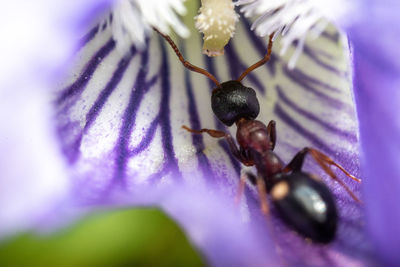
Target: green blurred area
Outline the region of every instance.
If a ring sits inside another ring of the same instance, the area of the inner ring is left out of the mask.
[[[113,210],[109,212],[95,213],[68,227],[50,235],[40,235],[31,233],[23,234],[6,241],[0,242],[0,266],[137,266],[204,266],[202,259],[190,244],[184,234],[174,222],[158,209],[140,209]]]

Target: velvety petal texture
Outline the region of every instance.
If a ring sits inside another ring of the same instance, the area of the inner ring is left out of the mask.
[[[109,6],[108,1],[64,1],[41,0],[37,1],[5,1],[0,12],[0,20],[2,25],[0,32],[2,39],[0,46],[0,128],[0,235],[3,236],[28,227],[32,227],[35,223],[34,219],[41,215],[56,203],[63,200],[69,189],[70,180],[63,156],[59,148],[59,141],[55,133],[54,113],[51,104],[52,94],[55,90],[54,80],[60,80],[59,70],[64,68],[68,63],[77,43],[70,40],[77,40],[87,29],[89,22],[96,20],[102,15],[101,11],[107,10]]]
[[[16,49],[9,42],[2,52],[2,70],[0,98],[0,168],[0,237],[26,229],[39,229],[45,232],[99,208],[129,206],[159,206],[180,225],[211,266],[261,266],[274,265],[305,266],[361,266],[376,265],[375,253],[364,227],[366,209],[369,231],[384,262],[390,265],[398,262],[399,211],[393,203],[397,203],[399,193],[397,146],[400,125],[396,119],[398,64],[391,59],[398,53],[394,44],[400,38],[391,31],[396,23],[395,8],[388,10],[371,0],[362,12],[365,18],[348,28],[354,47],[356,85],[355,90],[361,132],[362,172],[359,163],[358,126],[352,93],[352,72],[347,40],[332,27],[328,27],[317,40],[307,39],[294,69],[286,67],[295,49],[292,45],[284,57],[277,56],[282,45],[279,37],[275,42],[270,62],[247,76],[242,83],[255,89],[261,106],[258,119],[266,123],[273,118],[277,122],[278,140],[275,151],[287,163],[304,147],[315,147],[331,157],[353,174],[364,179],[365,205],[358,205],[338,184],[334,182],[308,157],[303,170],[321,176],[333,193],[339,210],[339,227],[336,239],[328,245],[312,244],[283,223],[273,207],[269,219],[261,214],[258,193],[253,186],[248,185],[238,205],[234,202],[242,166],[232,155],[225,141],[189,133],[180,127],[185,124],[195,129],[206,128],[224,130],[235,136],[236,127],[226,128],[216,119],[211,110],[210,97],[214,84],[203,76],[184,69],[170,47],[156,34],[147,40],[145,49],[139,51],[133,45],[127,54],[120,54],[112,37],[111,28],[100,24],[92,28],[80,41],[81,47],[73,53],[80,33],[98,16],[103,16],[109,1],[90,1],[86,3],[42,0],[32,6],[32,20],[39,23],[22,27],[15,19],[12,37],[24,36],[28,41]],[[236,78],[248,67],[266,54],[266,43],[251,31],[249,21],[241,20],[234,38],[226,48],[224,57],[213,59],[201,55],[201,36],[193,32],[189,40],[178,39],[178,46],[189,61],[210,71],[222,82]],[[2,19],[9,19],[22,6],[18,1],[2,10]],[[339,176],[359,197],[361,186],[338,172]],[[72,55],[76,59],[66,78],[59,75]],[[373,32],[381,34],[375,41]],[[389,122],[378,125],[385,117]]]
[[[195,129],[208,128],[230,131],[235,136],[235,127],[225,128],[212,114],[210,99],[214,84],[203,76],[185,70],[170,47],[157,34],[153,35],[144,51],[138,51],[133,47],[128,55],[119,55],[109,30],[96,27],[85,38],[85,45],[79,53],[77,63],[55,101],[58,135],[74,181],[73,207],[86,207],[113,204],[159,205],[181,224],[195,245],[201,249],[212,265],[229,266],[235,263],[242,263],[247,266],[257,266],[275,262],[318,266],[351,264],[360,266],[373,261],[369,243],[363,229],[363,209],[339,186],[330,180],[311,159],[306,162],[304,170],[320,175],[331,189],[337,201],[340,216],[338,236],[332,244],[325,246],[310,244],[282,223],[273,208],[271,218],[273,227],[268,227],[267,219],[261,214],[256,189],[248,185],[239,207],[233,206],[242,166],[231,154],[225,141],[188,133],[180,127],[185,124]],[[307,43],[296,67],[291,71],[287,66],[291,51],[282,59],[274,52],[279,50],[279,39],[275,44],[273,56],[268,64],[247,76],[243,83],[254,88],[260,101],[261,112],[258,118],[266,123],[272,119],[277,120],[278,140],[276,151],[286,163],[300,150],[307,146],[316,147],[336,160],[356,176],[360,175],[358,158],[357,127],[351,91],[351,71],[348,63],[347,42],[331,27],[317,40]],[[225,57],[213,59],[201,55],[201,37],[193,32],[190,39],[177,43],[189,61],[210,71],[221,81],[237,78],[246,67],[263,57],[266,52],[266,42],[256,37],[250,29],[250,23],[244,20],[239,26],[236,36],[225,49]],[[340,175],[358,195],[360,186]]]
[[[362,151],[362,175],[364,179],[364,192],[368,222],[368,228],[383,262],[388,266],[398,265],[400,261],[400,226],[400,209],[397,204],[400,200],[400,138],[399,104],[400,100],[400,65],[398,60],[399,52],[398,46],[400,42],[400,31],[397,26],[400,22],[398,12],[400,5],[398,1],[365,1],[364,7],[360,12],[363,16],[357,23],[348,28],[349,37],[353,45],[355,88],[354,89],[360,126],[360,136]]]

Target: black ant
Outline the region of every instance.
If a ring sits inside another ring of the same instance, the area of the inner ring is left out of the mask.
[[[186,126],[181,126],[186,130],[192,133],[199,134],[206,133],[215,138],[225,138],[233,155],[242,163],[247,166],[255,166],[257,170],[257,176],[249,173],[241,177],[239,193],[243,191],[247,179],[257,187],[261,204],[261,209],[264,214],[269,214],[269,209],[266,197],[267,193],[271,195],[272,200],[283,220],[304,236],[309,238],[316,242],[325,243],[332,241],[336,233],[338,216],[333,196],[326,185],[317,176],[301,171],[306,154],[310,154],[313,158],[331,178],[339,183],[350,195],[355,201],[361,202],[354,194],[333,172],[329,167],[333,165],[340,169],[345,175],[358,182],[362,181],[348,173],[345,169],[326,155],[316,149],[307,147],[296,154],[289,164],[285,165],[274,151],[277,136],[276,131],[275,121],[271,120],[267,127],[263,122],[254,119],[259,115],[259,102],[253,89],[242,85],[241,80],[250,72],[268,62],[272,54],[273,33],[270,37],[266,56],[243,72],[238,79],[225,82],[220,84],[214,76],[207,71],[191,64],[184,59],[179,50],[171,38],[155,29],[171,46],[184,66],[192,71],[200,73],[211,79],[217,86],[212,92],[211,103],[213,112],[224,125],[231,126],[234,122],[237,126],[236,139],[239,145],[239,149],[230,134],[217,130],[207,129],[193,130]]]

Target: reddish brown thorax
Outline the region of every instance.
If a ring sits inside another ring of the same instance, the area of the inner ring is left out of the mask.
[[[236,137],[239,144],[243,149],[250,149],[262,154],[264,152],[272,149],[270,139],[267,128],[263,123],[257,120],[240,119],[237,123],[237,133]]]
[[[272,151],[272,147],[270,138],[267,127],[262,121],[254,120],[241,119],[237,121],[237,133],[236,137],[239,144],[243,149],[248,151],[252,158],[259,172],[263,174],[265,177],[269,177],[278,173],[282,172],[282,162],[278,156]]]

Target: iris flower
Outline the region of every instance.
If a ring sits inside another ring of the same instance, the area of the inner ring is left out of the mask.
[[[190,11],[182,25],[174,11],[184,15],[185,8],[180,1],[60,1],[38,0],[31,3],[16,1],[4,3],[1,13],[3,42],[1,51],[0,132],[0,236],[4,237],[28,229],[47,231],[61,226],[82,215],[99,208],[158,205],[178,223],[212,266],[258,266],[279,264],[325,266],[363,266],[381,263],[391,265],[400,262],[400,211],[398,207],[400,192],[399,168],[400,128],[397,109],[400,102],[398,50],[396,44],[400,39],[398,24],[399,4],[395,1],[341,1],[333,6],[333,1],[241,1],[242,14],[233,38],[225,48],[225,56],[214,59],[201,55],[201,36],[193,27],[194,12]],[[275,39],[272,60],[247,76],[244,83],[257,91],[261,109],[258,119],[266,123],[272,119],[277,121],[278,140],[276,151],[286,163],[303,147],[310,146],[320,149],[364,181],[361,186],[340,176],[363,201],[362,205],[357,204],[309,158],[304,170],[321,176],[334,194],[340,215],[338,232],[335,241],[328,245],[310,244],[284,224],[273,209],[270,218],[272,228],[260,211],[258,197],[253,187],[248,185],[238,206],[234,201],[242,167],[232,156],[225,141],[188,133],[180,128],[184,123],[194,129],[205,128],[220,129],[235,134],[235,128],[226,129],[215,119],[210,107],[210,93],[215,85],[206,78],[183,68],[166,42],[151,30],[152,25],[167,33],[169,25],[183,38],[192,33],[188,39],[176,38],[185,57],[194,64],[206,68],[222,82],[237,77],[246,67],[260,59],[266,52],[266,38],[259,38],[282,28],[290,22],[292,27],[287,36]],[[291,7],[295,12],[306,6],[311,9],[289,21],[284,13],[273,24],[269,23],[280,15],[278,7]],[[311,33],[317,31],[322,18],[333,23],[324,25],[318,38]],[[258,18],[253,31],[250,20]]]

